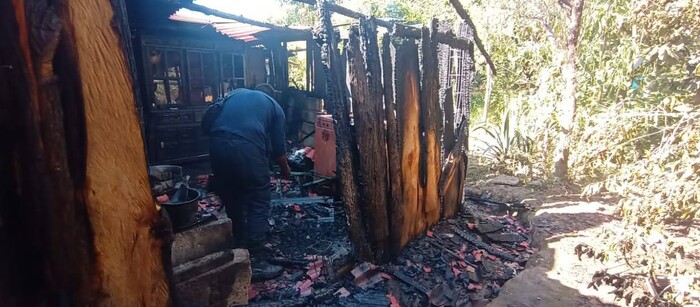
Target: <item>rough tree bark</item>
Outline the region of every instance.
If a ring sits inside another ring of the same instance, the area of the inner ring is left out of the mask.
[[[168,277],[170,267],[162,251],[167,249],[168,223],[163,221],[150,194],[144,149],[134,101],[134,94],[125,42],[123,16],[117,14],[124,5],[120,1],[97,0],[29,1],[0,1],[0,57],[3,67],[0,71],[0,107],[2,118],[0,132],[7,147],[0,154],[0,200],[0,246],[13,246],[0,252],[0,295],[4,306],[45,306],[68,305],[97,306],[164,306],[170,303]]]
[[[559,3],[566,12],[567,22],[566,57],[562,70],[562,75],[565,81],[565,85],[562,95],[562,101],[559,107],[559,113],[557,117],[560,127],[557,144],[554,153],[554,164],[553,175],[560,180],[566,180],[568,175],[568,163],[570,148],[570,136],[573,128],[576,109],[577,79],[576,75],[578,59],[578,54],[577,50],[581,24],[581,17],[585,0],[560,0]]]
[[[365,215],[375,260],[380,261],[385,260],[389,236],[387,213],[387,177],[386,136],[384,126],[383,91],[381,80],[381,71],[376,33],[376,27],[371,20],[360,19],[360,29],[355,28],[351,29],[348,48],[349,70],[356,134],[360,156],[361,190],[363,211]]]

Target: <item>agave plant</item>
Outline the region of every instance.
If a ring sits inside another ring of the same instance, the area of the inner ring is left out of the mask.
[[[511,126],[511,116],[509,111],[505,110],[503,115],[501,124],[497,125],[492,123],[481,123],[476,125],[472,132],[483,131],[488,138],[478,140],[486,146],[483,152],[484,156],[491,158],[499,162],[506,162],[506,160],[513,158],[514,150],[518,150],[525,153],[531,153],[533,140],[525,136],[518,130]]]

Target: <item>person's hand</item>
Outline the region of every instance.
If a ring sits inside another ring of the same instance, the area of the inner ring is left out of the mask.
[[[283,179],[291,179],[291,175],[290,168],[287,161],[287,155],[283,155],[276,158],[276,162],[280,168],[280,174]]]

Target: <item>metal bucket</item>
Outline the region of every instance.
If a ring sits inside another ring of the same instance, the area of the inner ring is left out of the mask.
[[[198,201],[201,196],[201,192],[195,189],[190,188],[188,191],[189,200],[182,202],[174,202],[160,203],[166,210],[171,220],[173,227],[175,230],[184,228],[198,222],[197,214],[198,212]],[[175,191],[172,191],[168,196],[172,197]]]

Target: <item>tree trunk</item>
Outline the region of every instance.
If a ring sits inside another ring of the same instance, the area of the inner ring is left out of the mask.
[[[482,116],[482,120],[484,123],[488,123],[488,111],[490,107],[490,101],[492,93],[493,83],[493,74],[491,70],[487,68],[487,74],[486,87],[484,99],[484,103]]]
[[[562,68],[562,74],[565,80],[565,86],[562,96],[562,102],[560,106],[558,117],[560,128],[557,145],[554,154],[554,166],[553,175],[560,180],[566,180],[568,175],[568,162],[571,142],[570,138],[574,123],[576,107],[577,81],[576,75],[578,58],[577,53],[578,42],[580,31],[582,13],[584,4],[584,0],[573,0],[570,2],[560,1],[560,3],[567,13],[568,32],[566,46],[566,57],[565,62]]]
[[[0,71],[0,113],[4,116],[0,131],[8,149],[0,152],[0,168],[3,175],[0,184],[0,246],[13,246],[1,252],[0,296],[5,306],[105,305],[124,306],[164,306],[170,303],[167,277],[170,267],[162,251],[167,249],[168,223],[161,218],[150,193],[143,142],[140,130],[128,60],[126,29],[121,1],[66,0],[52,1],[0,1],[0,57],[7,66]]]

